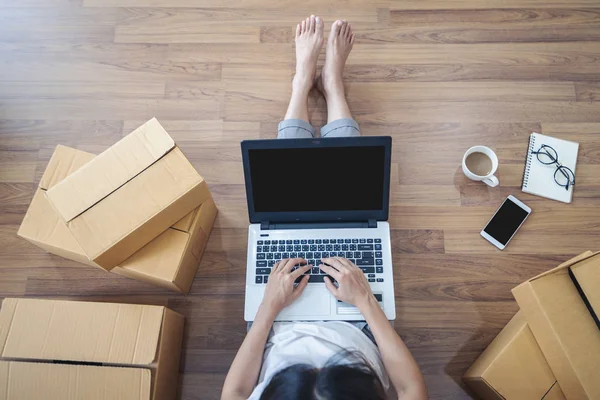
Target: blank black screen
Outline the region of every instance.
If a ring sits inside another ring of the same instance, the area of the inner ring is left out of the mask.
[[[326,147],[282,149],[261,149],[249,150],[249,159],[254,208],[256,212],[340,211],[381,210],[383,206],[385,147],[380,146],[370,147]]]
[[[500,208],[492,219],[484,229],[485,232],[505,246],[528,215],[528,213],[519,206],[510,200],[508,198]]]

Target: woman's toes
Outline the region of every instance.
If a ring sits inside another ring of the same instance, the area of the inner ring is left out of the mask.
[[[323,29],[323,20],[319,17],[317,15],[316,20],[316,31],[322,33]]]
[[[330,36],[333,37],[339,35],[340,29],[342,23],[340,20],[336,20],[332,25]]]

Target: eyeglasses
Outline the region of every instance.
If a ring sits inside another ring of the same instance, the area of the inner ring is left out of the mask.
[[[550,146],[543,144],[538,151],[532,151],[532,154],[536,155],[539,162],[546,165],[556,165],[556,169],[554,173],[554,179],[557,184],[569,191],[569,187],[575,185],[575,179],[573,171],[569,168],[562,165],[558,160],[558,155],[555,149]]]

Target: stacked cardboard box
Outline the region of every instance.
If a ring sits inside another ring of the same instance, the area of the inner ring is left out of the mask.
[[[519,311],[469,369],[465,374],[463,378],[465,382],[481,399],[488,400],[519,399],[531,399],[560,400],[565,398],[533,335],[522,311]]]
[[[591,304],[590,300],[596,301],[600,285],[600,254],[585,253],[552,270],[533,278],[513,289],[513,293],[530,326],[532,331],[567,399],[600,399],[600,328],[594,320],[594,314],[600,313],[599,303]],[[587,288],[586,292],[578,291],[578,287]]]
[[[160,124],[154,118],[130,134],[98,156],[64,146],[57,147],[44,173],[17,235],[52,253],[92,266],[185,293],[189,290],[217,213],[216,207],[206,184]]]
[[[600,399],[600,383],[598,372],[600,368],[600,322],[598,318],[600,311],[600,253],[586,252],[547,272],[530,279],[512,290],[520,310],[467,372],[464,377],[465,383],[483,399],[547,399],[587,400]]]
[[[180,354],[183,334],[184,317],[164,307],[158,306],[9,298],[4,300],[0,312],[0,388],[0,399],[43,399],[52,400],[75,399],[98,400],[167,400],[176,398]]]

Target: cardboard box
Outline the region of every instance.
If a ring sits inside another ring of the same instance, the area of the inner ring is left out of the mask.
[[[107,270],[113,269],[210,197],[208,186],[156,119],[152,119],[46,191],[46,196],[90,260]]]
[[[29,299],[5,299],[0,310],[0,387],[4,388],[0,393],[0,399],[36,399],[61,400],[65,399],[106,400],[161,400],[174,399],[177,391],[179,363],[183,332],[184,317],[164,307],[156,306]]]
[[[0,400],[26,400],[37,399],[60,400],[68,399],[87,400],[143,400],[150,399],[151,376],[148,370],[133,368],[111,368],[86,365],[68,365],[5,361],[0,361],[0,387],[7,389],[8,393],[0,392]]]
[[[569,276],[569,268],[578,265],[596,268],[600,265],[600,254],[587,252],[549,271],[527,281],[512,290],[513,294],[525,316],[534,336],[567,398],[575,400],[592,399],[600,399],[600,379],[598,379],[600,367],[600,332],[573,282]],[[600,287],[591,285],[590,290],[597,292]]]
[[[584,260],[569,267],[569,274],[578,291],[595,322],[598,328],[600,329],[600,290],[597,289],[600,288],[600,263],[595,262],[593,258]]]
[[[184,293],[188,292],[197,269],[217,212],[213,199],[209,198],[202,205],[187,215],[122,263],[111,271],[131,278],[144,281]],[[83,250],[49,202],[44,192],[49,189],[94,158],[93,154],[58,145],[43,175],[19,230],[18,235],[51,253],[89,265],[100,267],[87,258]]]
[[[187,294],[189,291],[202,256],[218,211],[213,200],[209,198],[197,209],[191,213],[183,220],[173,226],[122,263],[120,267],[113,268],[112,272],[135,279],[142,280]]]
[[[530,329],[523,313],[519,311],[498,335],[464,375],[463,380],[482,400],[513,400],[517,399],[530,400],[560,400],[565,398]]]
[[[55,150],[41,179],[32,200],[17,234],[27,240],[51,253],[89,265],[98,267],[85,254],[78,243],[58,216],[56,212],[46,197],[46,191],[90,161],[95,157],[93,154],[73,149],[59,144]]]

